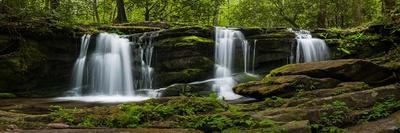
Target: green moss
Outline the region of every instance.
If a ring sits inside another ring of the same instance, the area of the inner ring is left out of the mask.
[[[206,45],[211,45],[213,44],[213,40],[201,37],[195,36],[183,36],[185,37],[180,37],[164,39],[159,42],[156,42],[161,44],[161,46],[189,46]]]
[[[157,126],[157,123],[164,123],[162,124],[173,123],[167,127],[191,128],[200,129],[204,131],[222,131],[231,128],[242,128],[246,129],[255,128],[269,128],[277,126],[276,122],[268,119],[258,120],[254,119],[251,115],[239,111],[235,105],[228,105],[223,101],[219,100],[216,94],[212,94],[208,97],[178,97],[160,103],[155,100],[151,100],[144,103],[127,104],[109,107],[99,107],[83,109],[68,109],[57,107],[52,114],[55,122],[63,122],[72,125],[72,126],[77,125],[88,127],[102,127],[121,128],[152,127]]]
[[[279,97],[271,97],[273,98],[268,98],[264,100],[264,103],[269,107],[279,107],[285,104],[286,103],[284,99]]]
[[[5,99],[12,98],[16,98],[16,95],[11,93],[0,93],[0,99]]]
[[[391,97],[382,102],[375,103],[370,112],[367,112],[363,114],[361,120],[360,118],[359,122],[365,122],[373,120],[378,120],[376,119],[384,118],[388,116],[395,111],[400,109],[400,101],[397,100],[393,97]]]
[[[165,84],[182,83],[191,82],[197,80],[199,80],[204,77],[206,73],[205,72],[203,69],[184,69],[184,70],[177,72],[172,72],[162,73],[160,76],[160,80]]]
[[[286,65],[275,69],[270,72],[270,74],[268,74],[265,78],[276,76],[278,76],[282,71],[286,71],[287,70],[293,66],[293,64],[288,64],[290,65]]]

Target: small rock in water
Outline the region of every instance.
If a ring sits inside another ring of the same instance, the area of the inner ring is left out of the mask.
[[[47,125],[47,127],[55,129],[65,129],[71,127],[69,125],[62,123],[51,123]]]
[[[18,128],[18,126],[13,124],[7,126],[7,130],[11,131],[19,129]]]

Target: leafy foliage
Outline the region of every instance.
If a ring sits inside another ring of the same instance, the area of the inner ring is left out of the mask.
[[[395,111],[400,109],[400,101],[399,101],[392,97],[391,97],[386,100],[385,101],[376,103],[372,108],[373,109],[369,112],[366,112],[359,121],[360,122],[364,122],[374,120],[381,118],[387,117],[388,116]]]
[[[357,26],[373,22],[385,23],[398,20],[398,8],[392,9],[391,15],[383,12],[384,1],[376,0],[343,0],[329,1],[307,0],[289,0],[285,1],[275,0],[175,0],[123,0],[124,5],[128,20],[132,22],[147,21],[181,22],[193,24],[230,26],[250,26],[277,27],[281,26],[299,28],[332,27],[338,27],[343,28]],[[106,24],[115,22],[118,13],[116,0],[2,0],[0,3],[0,10],[6,14],[20,17],[21,19],[38,18],[48,18],[58,23],[99,24]],[[399,7],[395,5],[392,7]]]
[[[250,115],[239,111],[235,105],[228,105],[217,98],[217,95],[213,94],[208,97],[184,97],[172,99],[164,103],[148,102],[141,104],[129,104],[113,107],[102,107],[83,109],[67,109],[56,106],[52,115],[55,122],[63,122],[72,125],[78,125],[88,127],[105,127],[124,128],[128,127],[131,128],[151,126],[154,122],[159,123],[171,121],[176,124],[170,126],[200,129],[204,131],[220,131],[231,128],[242,128],[265,127],[276,127],[280,126],[273,121],[268,119],[260,120],[253,119]]]

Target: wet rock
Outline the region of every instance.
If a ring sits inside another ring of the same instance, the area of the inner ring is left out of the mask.
[[[293,121],[285,124],[281,126],[287,133],[311,133],[311,131],[310,122],[307,120],[303,120],[305,121]]]
[[[211,89],[212,85],[211,82],[202,82],[204,83],[199,82],[201,83],[187,84],[176,84],[166,87],[166,89],[162,91],[161,92],[161,96],[164,97],[176,96],[189,95],[203,95],[205,96],[211,92],[213,90]]]
[[[274,70],[271,73],[272,76],[293,75],[307,75],[311,77],[320,78],[334,78],[338,79],[342,81],[362,81],[368,84],[376,85],[377,84],[387,84],[394,83],[395,79],[391,71],[383,67],[377,65],[365,60],[353,59],[347,59],[345,60],[336,60],[316,62],[296,64],[290,64]]]
[[[161,74],[157,77],[158,79],[158,84],[168,85],[176,83],[187,83],[197,81],[204,79],[205,79],[209,76],[206,70],[200,69],[183,69],[185,70],[175,72],[171,72],[159,73]]]
[[[365,123],[351,127],[347,128],[346,131],[348,133],[389,133],[394,133],[399,131],[400,127],[400,112],[397,112],[386,118],[375,121]]]
[[[12,131],[18,130],[19,129],[17,125],[13,124],[7,126],[7,130]]]
[[[261,81],[256,81],[240,84],[234,87],[234,91],[238,94],[249,97],[261,99],[273,96],[290,97],[294,95],[298,90],[302,89],[307,90],[311,90],[329,88],[334,87],[341,82],[337,80],[329,78],[320,79],[307,76],[303,75],[288,75],[290,76],[268,77],[265,78]]]
[[[297,97],[308,98],[320,98],[337,95],[351,92],[364,90],[371,89],[371,87],[367,84],[363,82],[344,82],[339,84],[338,83],[337,87],[328,89],[323,89],[308,91],[302,92],[304,93],[297,94]]]
[[[248,82],[253,81],[261,80],[261,77],[259,75],[255,75],[247,73],[239,73],[241,74],[237,74],[233,75],[234,80],[238,83],[244,83]]]
[[[331,103],[335,101],[340,101],[345,102],[347,106],[355,108],[363,108],[371,106],[378,102],[390,97],[394,97],[396,99],[400,99],[400,86],[399,84],[395,84],[393,85],[383,86],[368,90],[349,93],[345,93],[340,95],[329,97],[313,99],[312,101],[306,102],[303,106],[307,107],[311,107],[320,106]]]
[[[69,125],[62,123],[50,123],[46,126],[49,128],[56,129],[65,129],[71,127]]]

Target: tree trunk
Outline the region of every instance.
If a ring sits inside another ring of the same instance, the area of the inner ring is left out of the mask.
[[[126,15],[125,8],[123,0],[116,0],[117,6],[117,18],[115,20],[116,23],[121,23],[128,22],[127,19]]]
[[[97,10],[98,6],[98,0],[93,0],[93,14],[95,18],[96,22],[96,23],[100,23],[100,17],[99,19],[98,8]]]
[[[147,7],[145,10],[145,15],[144,13],[145,19],[145,21],[150,21],[150,11]]]
[[[363,20],[363,14],[362,12],[363,4],[362,0],[354,0],[353,6],[354,4],[354,10],[353,8],[355,23],[353,24],[357,26],[361,24],[362,24]]]
[[[390,12],[394,10],[396,6],[396,0],[382,0],[382,10],[383,14],[388,15],[386,16],[390,16]]]
[[[60,0],[50,0],[50,9],[56,9],[60,4]]]
[[[325,4],[327,4],[325,0],[321,0],[319,1],[319,5],[318,20],[318,27],[323,28],[327,27],[326,26],[326,11],[327,5]]]

